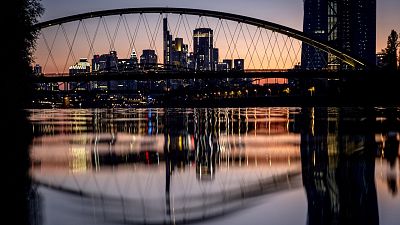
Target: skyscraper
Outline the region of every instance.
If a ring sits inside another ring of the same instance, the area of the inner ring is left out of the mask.
[[[195,70],[213,70],[214,64],[213,57],[214,53],[213,46],[213,30],[209,28],[198,28],[194,30],[193,38],[194,40],[193,42]]]
[[[164,17],[163,22],[163,47],[164,65],[170,69],[178,67],[181,68],[187,68],[188,54],[188,45],[183,43],[183,38],[176,37],[174,40],[173,37],[168,29],[168,19]]]
[[[187,59],[188,49],[188,45],[184,43],[182,38],[175,38],[175,39],[172,44],[172,50],[170,55],[171,59],[171,64],[178,67],[185,68],[187,67]]]
[[[304,0],[304,11],[303,32],[307,34],[316,40],[327,41],[328,27],[328,14],[327,0]],[[305,43],[303,43],[302,48],[301,64],[303,69],[321,69],[326,67],[328,55],[324,52]]]
[[[342,0],[338,5],[338,41],[339,47],[366,62],[375,65],[376,55],[376,0]]]
[[[140,64],[145,67],[156,67],[157,61],[157,56],[155,52],[155,50],[149,49],[144,49],[142,55],[140,57]]]
[[[303,31],[315,39],[327,42],[334,47],[362,60],[367,63],[375,64],[376,38],[376,0],[304,0],[304,12]],[[302,57],[302,69],[338,68],[346,68],[346,66],[335,57],[322,52],[306,44],[303,44]]]
[[[170,65],[172,61],[171,57],[172,43],[172,36],[169,31],[168,28],[168,20],[167,18],[163,18],[163,57],[164,57],[163,59],[164,65]]]

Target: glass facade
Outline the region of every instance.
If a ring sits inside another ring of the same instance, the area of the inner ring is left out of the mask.
[[[353,56],[362,60],[367,63],[375,64],[376,38],[376,0],[304,0],[304,12],[303,31],[315,39],[327,42],[333,46]],[[303,43],[302,58],[302,69],[315,69],[328,68],[332,69],[347,68],[336,57],[323,53],[311,46]]]

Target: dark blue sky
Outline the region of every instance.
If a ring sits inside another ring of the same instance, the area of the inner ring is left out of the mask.
[[[86,12],[93,11],[116,8],[139,7],[152,7],[159,6],[182,7],[208,9],[229,12],[263,19],[297,29],[302,31],[303,7],[302,8],[303,0],[66,0],[41,0],[46,10],[42,18],[43,21],[69,15]],[[400,0],[377,0],[377,50],[383,49],[386,45],[387,36],[392,28],[400,32]]]

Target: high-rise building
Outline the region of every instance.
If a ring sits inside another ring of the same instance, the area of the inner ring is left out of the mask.
[[[227,64],[227,69],[228,71],[233,69],[233,60],[231,59],[225,59],[224,58],[223,63]]]
[[[239,71],[244,71],[244,59],[234,59],[234,70]]]
[[[178,37],[173,40],[173,38],[168,29],[168,19],[164,17],[163,22],[163,45],[164,57],[163,61],[167,68],[177,68],[175,67],[182,68],[187,68],[188,64],[188,45],[183,43],[183,38],[178,38]]]
[[[376,60],[375,56],[376,46],[376,0],[304,0],[304,12],[303,31],[314,39],[327,42],[334,47],[362,60],[367,63],[374,64]],[[314,48],[306,44],[303,44],[302,55],[302,61],[301,65],[303,69],[340,68],[348,67],[335,57]]]
[[[155,50],[149,49],[144,49],[142,55],[140,57],[140,64],[146,67],[147,66],[156,66],[157,62],[157,56],[155,52]]]
[[[69,67],[69,75],[72,76],[82,73],[89,73],[90,71],[90,65],[87,58],[80,58],[79,62],[78,62],[74,65]],[[89,89],[89,85],[86,83],[70,82],[69,85],[69,89],[72,90],[87,90]]]
[[[171,64],[178,67],[182,68],[186,68],[188,59],[187,60],[188,50],[188,45],[184,43],[182,38],[175,38],[175,39],[172,44],[171,59]]]
[[[172,36],[169,31],[168,28],[168,18],[163,18],[163,57],[164,65],[171,65],[172,59],[171,60],[172,42]]]
[[[371,64],[375,64],[376,44],[376,0],[343,0],[338,2],[338,22],[338,47],[366,62]]]
[[[213,41],[213,30],[209,28],[198,28],[194,30],[193,39],[194,39],[193,43],[194,55],[195,70],[213,70],[214,66],[214,62],[213,58],[214,54]]]
[[[88,58],[80,58],[79,62],[78,62],[74,65],[69,67],[69,75],[75,75],[79,73],[85,73],[90,72],[90,65],[87,59]]]
[[[314,39],[323,41],[327,41],[328,29],[328,11],[327,0],[304,0],[304,11],[303,32],[307,34]],[[305,43],[303,43],[302,48],[301,64],[303,69],[321,69],[327,66],[327,61],[328,55],[324,52]]]
[[[115,51],[110,51],[110,53],[108,54],[103,54],[99,56],[100,55],[94,55],[92,61],[92,71],[117,71],[118,69],[118,61],[117,52]]]
[[[213,48],[213,51],[212,64],[213,62],[212,66],[212,70],[215,70],[213,71],[217,70],[217,68],[219,61],[219,49],[217,48]]]

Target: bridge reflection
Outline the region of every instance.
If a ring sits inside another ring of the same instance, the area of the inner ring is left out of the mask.
[[[97,110],[67,110],[57,114],[45,110],[33,111],[32,118],[36,137],[31,148],[32,169],[31,174],[39,190],[43,192],[56,191],[59,198],[67,198],[74,204],[88,204],[80,214],[89,216],[93,210],[100,212],[105,223],[115,221],[121,223],[158,224],[182,224],[216,218],[251,207],[262,197],[304,187],[308,202],[308,224],[379,224],[375,175],[375,160],[387,160],[391,168],[396,166],[399,157],[398,130],[389,116],[383,115],[390,123],[382,124],[376,110],[324,108],[247,108],[243,109],[207,109]],[[388,184],[395,193],[400,183],[395,169],[387,171]],[[64,197],[67,192],[75,197]]]

